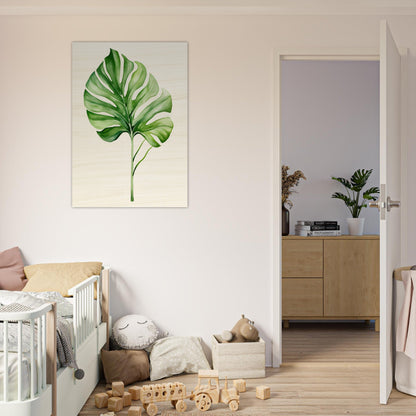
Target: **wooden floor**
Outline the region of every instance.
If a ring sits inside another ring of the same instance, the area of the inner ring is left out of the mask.
[[[253,416],[274,415],[387,415],[395,416],[404,415],[416,415],[416,397],[403,394],[394,390],[387,406],[379,405],[378,360],[378,334],[371,328],[363,324],[294,324],[288,329],[283,331],[283,354],[284,364],[278,369],[267,369],[266,379],[247,380],[248,391],[240,396],[240,410],[233,415],[249,415]],[[271,386],[271,400],[262,401],[255,398],[255,386],[265,384]],[[83,416],[96,416],[105,412],[94,407],[92,396],[79,414]],[[163,381],[183,381],[191,392],[197,382],[197,375],[184,375]],[[216,405],[205,415],[229,415],[234,414],[224,405]],[[162,416],[179,416],[169,404],[160,404],[159,409]],[[196,410],[193,402],[187,401],[188,409],[183,416],[202,415]],[[105,391],[105,384],[96,387],[96,392]],[[127,407],[116,415],[127,415]]]

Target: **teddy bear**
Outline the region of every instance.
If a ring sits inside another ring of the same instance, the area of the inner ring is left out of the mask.
[[[254,326],[254,322],[245,317],[243,314],[240,320],[234,326],[231,331],[227,330],[223,331],[221,335],[222,342],[255,342],[259,340],[258,330]]]

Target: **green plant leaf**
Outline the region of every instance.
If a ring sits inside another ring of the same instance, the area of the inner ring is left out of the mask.
[[[133,61],[111,48],[109,53],[87,80],[84,95],[84,104],[86,108],[87,117],[101,139],[108,142],[112,142],[118,139],[123,133],[127,133],[131,140],[130,153],[130,200],[134,202],[134,188],[133,177],[138,167],[144,160],[152,148],[158,147],[169,139],[174,126],[173,121],[168,117],[159,114],[172,112],[172,98],[168,91],[161,89],[155,77],[149,73],[144,65],[137,61]],[[142,140],[136,151],[134,138],[138,135],[142,136]],[[147,149],[143,148],[144,156],[138,156],[145,141],[150,145]]]
[[[357,192],[361,191],[364,186],[366,185],[367,181],[373,170],[372,169],[368,170],[362,169],[357,169],[353,174],[350,179],[350,181],[352,185],[352,189]]]
[[[379,193],[379,188],[377,187],[372,187],[368,189],[363,193],[363,198],[367,200],[377,200],[377,197]]]
[[[333,180],[337,181],[343,185],[348,189],[352,189],[352,187],[351,183],[347,179],[340,177],[332,177]]]
[[[340,199],[343,200],[348,207],[354,206],[355,202],[351,198],[346,195],[339,192],[336,192],[332,194],[332,198],[336,199]]]
[[[154,119],[161,113],[170,113],[172,109],[172,97],[166,90],[160,88],[154,76],[148,72],[145,66],[137,61],[133,62],[113,48],[109,54],[88,79],[84,93],[84,104],[87,110],[87,116],[92,126],[97,129],[97,133],[104,141],[111,142],[117,140],[124,133],[128,133],[131,138],[139,134],[153,147],[158,147],[170,137],[174,125],[169,117]]]

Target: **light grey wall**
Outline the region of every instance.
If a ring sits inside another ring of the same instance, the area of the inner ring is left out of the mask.
[[[343,201],[330,198],[332,193],[338,191],[345,193],[345,188],[331,179],[332,176],[349,178],[356,169],[374,169],[366,188],[379,185],[379,62],[297,61],[282,61],[282,144],[282,163],[290,167],[290,173],[297,169],[303,170],[307,180],[301,181],[291,199],[294,205],[290,213],[292,234],[297,220],[335,220],[339,221],[343,235],[348,233],[346,218],[351,216]],[[364,234],[379,234],[378,210],[364,207],[360,216],[365,218]]]

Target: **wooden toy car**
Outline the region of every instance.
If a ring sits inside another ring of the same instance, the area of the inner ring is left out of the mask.
[[[226,378],[224,388],[220,388],[219,383],[218,370],[200,370],[198,374],[198,384],[192,392],[190,399],[195,401],[196,407],[201,411],[205,411],[209,410],[212,404],[224,403],[224,404],[228,405],[231,411],[236,411],[239,407],[239,395],[236,388],[228,388],[228,382]],[[208,380],[208,385],[201,385],[201,380]]]
[[[186,395],[186,386],[182,383],[177,382],[175,383],[168,383],[142,386],[140,392],[140,400],[149,416],[154,416],[157,414],[158,410],[156,402],[171,401],[171,404],[175,407],[178,412],[184,412],[187,406],[183,399],[191,397]]]

